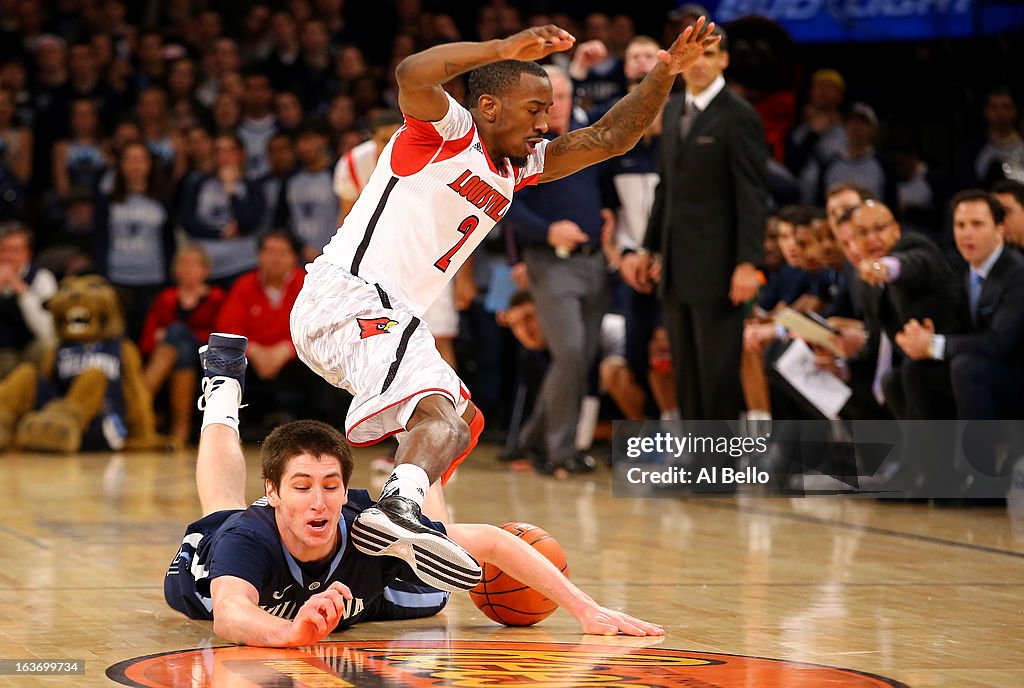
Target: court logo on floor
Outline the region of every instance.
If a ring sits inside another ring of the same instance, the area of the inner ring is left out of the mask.
[[[784,686],[788,688],[816,688],[825,685],[835,688],[907,688],[903,683],[851,670],[772,659],[659,648],[632,648],[619,645],[468,641],[398,641],[325,642],[308,649],[290,650],[232,646],[171,652],[125,660],[108,668],[107,676],[120,684],[139,687],[198,686],[241,688],[275,686],[356,686],[367,688],[458,686],[464,688],[535,685],[550,688],[578,688],[586,686],[679,687]]]

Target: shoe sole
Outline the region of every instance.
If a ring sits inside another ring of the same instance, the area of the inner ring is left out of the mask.
[[[417,533],[394,523],[381,509],[371,508],[363,511],[357,519],[351,532],[354,545],[358,551],[371,556],[395,556],[407,562],[422,582],[438,589],[452,592],[470,590],[478,584],[482,575],[479,563],[462,548],[441,534]]]

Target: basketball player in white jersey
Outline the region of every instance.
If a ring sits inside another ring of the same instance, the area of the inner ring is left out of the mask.
[[[401,128],[403,121],[401,114],[392,110],[387,110],[372,118],[370,128],[372,135],[370,139],[354,147],[339,158],[334,171],[333,184],[335,193],[340,199],[338,226],[340,227],[366,185],[384,148],[395,133]]]
[[[658,113],[676,77],[718,40],[703,19],[685,30],[668,50],[658,51],[659,62],[644,80],[595,124],[548,141],[543,138],[553,95],[546,72],[533,61],[572,47],[576,38],[556,26],[534,27],[502,40],[439,45],[406,58],[395,70],[405,124],[386,145],[376,167],[342,227],[312,265],[291,315],[291,334],[299,357],[325,380],[355,395],[346,422],[347,439],[358,447],[401,433],[395,468],[383,488],[377,505],[362,512],[352,528],[354,546],[366,554],[414,557],[418,567],[438,571],[453,590],[472,588],[480,578],[480,566],[468,552],[420,522],[421,505],[431,483],[450,474],[472,447],[482,428],[482,418],[455,372],[442,359],[421,319],[426,309],[510,205],[514,190],[540,182],[552,181],[631,149]],[[470,109],[463,107],[444,92],[441,84],[467,71]],[[571,249],[573,239],[553,235],[548,238],[554,248]]]

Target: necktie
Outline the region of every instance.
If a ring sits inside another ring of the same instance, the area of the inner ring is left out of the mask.
[[[693,102],[687,102],[685,106],[685,110],[679,122],[680,139],[685,141],[689,134],[695,121],[701,112],[700,108]]]
[[[970,315],[973,321],[976,323],[977,317],[977,310],[984,279],[975,271],[971,269],[970,273],[969,290],[968,294]]]
[[[883,331],[880,335],[875,373],[872,383],[872,392],[877,402],[881,405],[885,403],[885,397],[883,387],[884,380],[893,367],[893,349],[892,342]]]

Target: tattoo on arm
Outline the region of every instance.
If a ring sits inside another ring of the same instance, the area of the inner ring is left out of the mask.
[[[615,142],[610,132],[591,127],[573,131],[559,137],[549,145],[548,154],[558,155],[575,151],[585,151],[600,150],[610,152],[614,150]]]
[[[459,63],[445,60],[444,65],[444,69],[447,76],[452,77],[463,73],[477,66],[475,63]]]
[[[578,151],[602,151],[612,155],[618,150],[630,150],[654,120],[666,97],[671,86],[672,78],[657,79],[648,77],[634,90],[615,104],[603,117],[590,127],[574,131],[559,137],[549,145],[548,154],[558,155]]]

